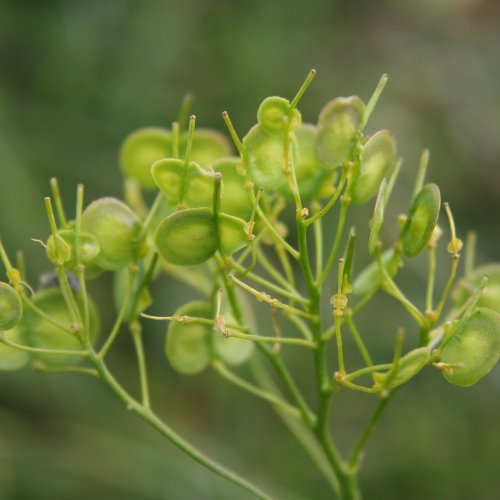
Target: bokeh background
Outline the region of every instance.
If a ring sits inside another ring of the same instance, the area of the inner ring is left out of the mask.
[[[29,238],[45,238],[48,232],[42,203],[51,176],[58,176],[65,200],[73,205],[75,184],[84,182],[88,199],[123,193],[116,152],[129,131],[145,125],[168,125],[175,119],[184,92],[193,92],[199,125],[224,129],[220,114],[226,108],[242,135],[255,121],[256,107],[266,95],[292,96],[312,66],[319,74],[300,105],[305,121],[314,121],[321,106],[334,96],[356,94],[367,100],[382,72],[391,78],[368,129],[393,129],[405,163],[392,207],[395,213],[406,209],[420,152],[426,146],[432,151],[429,178],[440,185],[444,199],[450,201],[462,237],[473,227],[479,235],[478,262],[500,261],[500,3],[496,0],[422,0],[418,2],[358,0],[199,0],[142,2],[127,0],[34,1],[1,0],[0,9],[0,232],[8,250],[25,249],[32,281],[47,268],[40,249]],[[25,371],[0,374],[0,499],[247,499],[245,494],[197,466],[125,410],[98,382],[77,375],[55,376]],[[362,478],[366,498],[406,499],[495,499],[500,495],[500,369],[496,369],[476,387],[464,390],[449,386],[434,370],[427,370],[398,393],[367,450]],[[173,374],[163,357],[164,331],[160,325],[150,329],[146,338],[155,405],[173,426],[203,448],[285,499],[327,499],[330,493],[320,476],[270,408],[232,388],[209,372],[190,379]],[[391,299],[381,299],[365,316],[363,325],[370,343],[381,355],[390,356],[391,337],[403,314]],[[344,450],[367,417],[372,400],[354,395],[340,399],[334,409],[334,430]],[[111,365],[133,388],[136,383],[134,356],[126,335],[118,343]],[[156,287],[158,310],[172,311],[191,294],[170,279]],[[403,273],[404,287],[412,297],[423,291],[421,259]],[[110,299],[110,282],[106,278],[93,287],[100,304]],[[450,260],[442,252],[438,284],[445,280]],[[366,228],[368,211],[356,223]],[[303,363],[298,358],[294,371],[299,377]]]

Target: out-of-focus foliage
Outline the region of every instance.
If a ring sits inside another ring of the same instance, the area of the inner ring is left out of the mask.
[[[444,200],[451,203],[460,234],[473,227],[479,233],[478,263],[499,260],[500,90],[500,8],[497,0],[449,0],[416,2],[356,0],[276,0],[141,2],[128,0],[43,2],[3,0],[0,4],[0,231],[11,252],[24,247],[32,280],[45,269],[37,267],[44,250],[24,239],[27,234],[42,238],[47,232],[42,202],[51,176],[57,176],[69,203],[78,182],[86,184],[88,200],[105,195],[120,196],[122,189],[118,164],[119,145],[129,132],[142,126],[167,126],[176,118],[182,95],[188,90],[197,96],[194,109],[199,125],[225,129],[219,113],[226,109],[236,118],[235,126],[241,134],[254,123],[256,106],[270,93],[291,97],[308,69],[315,66],[320,76],[300,104],[305,123],[332,94],[369,96],[381,73],[387,72],[391,78],[369,127],[374,132],[381,124],[397,133],[398,149],[405,159],[400,187],[393,195],[393,210],[405,210],[421,149],[431,149],[429,178],[441,186]],[[127,415],[102,387],[76,375],[39,377],[27,370],[21,374],[3,374],[0,378],[0,498],[184,498],[183,486],[196,484],[201,498],[235,498],[236,490],[192,465],[147,428]],[[396,396],[367,452],[363,487],[369,498],[404,498],[495,499],[500,489],[498,472],[500,377],[498,369],[473,390],[464,392],[427,373]],[[210,376],[188,379],[177,376],[163,363],[163,325],[148,325],[147,347],[152,351],[151,378],[157,382],[153,396],[159,409],[178,421],[178,427],[226,462],[246,468],[257,478],[272,466],[278,484],[290,484],[296,491],[283,492],[282,498],[323,498],[328,491],[270,409]],[[333,409],[341,443],[350,443],[363,421],[353,421],[352,415],[360,415],[366,399],[346,394],[343,406]],[[367,308],[366,321],[374,330],[369,343],[386,355],[392,347],[388,333],[379,330],[369,318],[394,304],[388,297]],[[164,284],[165,313],[173,312],[188,296],[174,281]],[[115,368],[125,375],[134,361],[128,338],[122,338]],[[93,290],[97,305],[111,299],[106,282]],[[423,280],[411,266],[404,270],[409,285],[422,286]],[[258,442],[274,444],[264,449],[254,445]]]

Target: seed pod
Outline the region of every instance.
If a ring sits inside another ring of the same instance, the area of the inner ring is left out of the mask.
[[[80,232],[78,249],[81,263],[87,266],[93,262],[99,253],[100,249],[98,241],[92,234],[84,232]],[[58,231],[57,236],[66,244],[69,249],[70,258],[67,259],[66,266],[69,269],[74,269],[77,263],[76,260],[77,251],[76,246],[76,237],[74,229],[65,229]],[[54,238],[52,234],[47,241],[47,253],[54,255],[56,251],[55,248]]]
[[[219,159],[210,166],[211,170],[221,173],[224,187],[221,200],[221,210],[225,213],[247,220],[251,217],[253,205],[250,195],[250,190],[246,186],[246,179],[242,172],[242,160],[238,157],[228,157]]]
[[[154,244],[160,256],[168,262],[175,265],[188,266],[200,264],[210,259],[217,249],[218,243],[213,215],[211,210],[204,208],[192,208],[175,212],[163,220],[156,229],[154,236]]]
[[[256,186],[261,186],[266,190],[274,190],[287,183],[283,170],[285,153],[284,148],[284,137],[280,135],[266,133],[259,125],[255,125],[248,133],[243,140],[244,151],[243,158],[244,165],[247,170],[249,176]],[[297,158],[297,141],[293,134],[290,143],[290,160],[295,166]]]
[[[480,285],[485,274],[489,276],[487,283],[477,303],[477,307],[484,307],[492,310],[500,315],[500,264],[496,263],[492,263],[476,268],[474,272],[462,279],[453,290],[452,295],[457,307],[462,307]]]
[[[383,276],[378,265],[377,261],[373,261],[357,275],[352,285],[353,287],[353,292],[360,297],[365,297],[375,292],[381,285],[383,281]],[[401,264],[401,255],[391,248],[382,253],[382,261],[388,272],[391,277],[394,277]]]
[[[188,375],[193,375],[202,371],[209,365],[211,358],[210,339],[212,335],[216,335],[212,326],[198,323],[180,322],[174,321],[169,324],[166,339],[166,356],[172,367],[179,372]],[[209,305],[203,302],[190,302],[177,310],[175,315],[180,317],[185,316],[206,318],[210,318],[211,314],[211,310]]]
[[[224,134],[216,130],[205,128],[197,128],[194,132],[193,142],[191,148],[190,159],[205,168],[218,159],[229,156],[233,153],[232,144]],[[187,134],[181,138],[181,157],[185,157],[187,138]]]
[[[61,266],[65,264],[71,260],[72,256],[71,248],[58,233],[55,238],[52,234],[47,241],[46,252],[48,258],[53,264],[57,266]]]
[[[6,331],[12,329],[21,321],[23,313],[23,306],[21,298],[18,293],[13,287],[6,283],[0,281],[0,331]]]
[[[212,335],[213,341],[213,348],[215,356],[221,360],[226,364],[234,366],[240,365],[247,361],[250,358],[254,351],[254,343],[248,340],[231,337],[226,337],[218,332],[214,332]],[[230,319],[224,316],[228,324]]]
[[[290,132],[300,127],[302,121],[300,112],[295,108],[292,110],[290,106],[290,102],[286,99],[281,97],[272,96],[266,98],[260,105],[257,114],[257,119],[259,124],[266,133],[273,134],[278,134],[282,137],[285,130],[285,125],[288,119],[289,121],[289,130]]]
[[[358,138],[358,131],[361,125],[365,108],[363,101],[358,96],[352,96],[347,98],[341,97],[337,98],[331,101],[324,106],[320,113],[318,121],[318,132],[316,144],[316,149],[317,155],[323,167],[329,169],[337,167],[349,159],[352,154]]]
[[[383,387],[394,388],[404,384],[420,372],[430,361],[430,350],[425,347],[414,349],[398,360],[398,369],[394,378],[390,379],[389,380],[390,372],[384,373],[375,373],[374,378],[375,382]]]
[[[0,342],[0,371],[11,371],[19,369],[26,365],[29,361],[29,357],[28,353],[6,345]],[[18,328],[14,328],[2,334],[9,340],[13,342],[22,344],[23,342],[20,330]]]
[[[120,153],[120,162],[121,168],[125,175],[134,179],[144,188],[149,189],[155,188],[156,185],[151,176],[151,167],[153,163],[162,158],[166,158],[172,156],[172,138],[171,133],[167,129],[150,127],[137,130],[128,136],[122,145]]]
[[[182,203],[190,207],[204,207],[212,205],[214,179],[213,178],[213,172],[202,169],[196,162],[191,161],[187,167],[184,160],[170,158],[160,160],[152,165],[152,175],[158,187],[165,195],[169,204],[176,205]]]
[[[393,135],[387,131],[379,131],[370,138],[363,147],[361,151],[361,160],[359,174],[352,185],[351,196],[353,203],[359,205],[366,202],[375,196],[383,179],[387,174],[395,162],[396,158],[396,145]]]
[[[369,241],[368,245],[370,254],[374,252],[376,247],[380,240],[380,233],[384,218],[385,193],[386,191],[386,179],[384,178],[382,182],[378,193],[374,210],[374,214],[370,222],[370,228]]]
[[[95,237],[101,250],[94,261],[96,265],[106,270],[118,270],[136,259],[139,253],[139,243],[138,239],[141,228],[141,222],[132,210],[120,200],[110,197],[99,199],[91,203],[83,212],[81,222],[83,231],[89,233]]]
[[[27,309],[19,328],[27,345],[38,348],[56,349],[81,350],[83,346],[75,335],[62,330],[41,316],[31,309]],[[60,289],[52,288],[37,293],[32,299],[35,305],[51,318],[66,327],[70,327],[73,320]],[[31,354],[32,359],[42,361],[45,365],[53,367],[72,365],[79,362],[82,358],[74,356],[67,356],[43,354]],[[89,299],[90,326],[89,333],[92,343],[97,338],[100,321],[94,303]],[[80,311],[83,317],[83,308],[82,297],[78,294],[74,294]]]
[[[441,349],[441,361],[451,366],[444,369],[443,374],[447,381],[453,384],[466,387],[474,384],[486,375],[496,364],[500,356],[500,315],[489,309],[478,307],[472,313],[460,321],[452,335],[444,343]]]
[[[411,257],[415,256],[422,251],[429,241],[431,237],[438,220],[441,202],[440,193],[438,186],[432,183],[424,186],[414,199],[411,206],[400,236],[403,246],[403,251],[407,256]]]
[[[248,239],[245,230],[245,221],[231,215],[220,213],[218,220],[220,236],[220,250],[225,255],[231,255],[244,247],[248,244]]]

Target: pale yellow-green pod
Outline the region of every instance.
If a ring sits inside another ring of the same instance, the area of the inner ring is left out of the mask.
[[[23,306],[21,297],[15,289],[9,284],[4,282],[0,282],[0,331],[6,331],[12,329],[21,321],[23,313]]]
[[[125,140],[122,145],[120,153],[120,165],[122,170],[126,176],[136,180],[143,188],[150,189],[154,189],[156,185],[151,175],[151,166],[159,159],[171,157],[173,153],[172,150],[172,135],[170,131],[166,129],[158,127],[149,127],[140,129],[130,134]]]
[[[358,140],[359,129],[362,123],[365,107],[363,101],[357,96],[339,97],[327,103],[320,112],[318,120],[318,131],[316,143],[316,147],[317,155],[323,168],[331,169],[339,166],[344,162],[350,159]]]

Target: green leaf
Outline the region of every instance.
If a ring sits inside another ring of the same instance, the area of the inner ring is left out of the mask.
[[[497,362],[500,356],[500,315],[489,309],[478,307],[472,313],[460,321],[454,332],[444,343],[441,348],[441,361],[452,366],[444,369],[443,373],[446,380],[453,384],[465,387],[473,385],[490,372]]]

